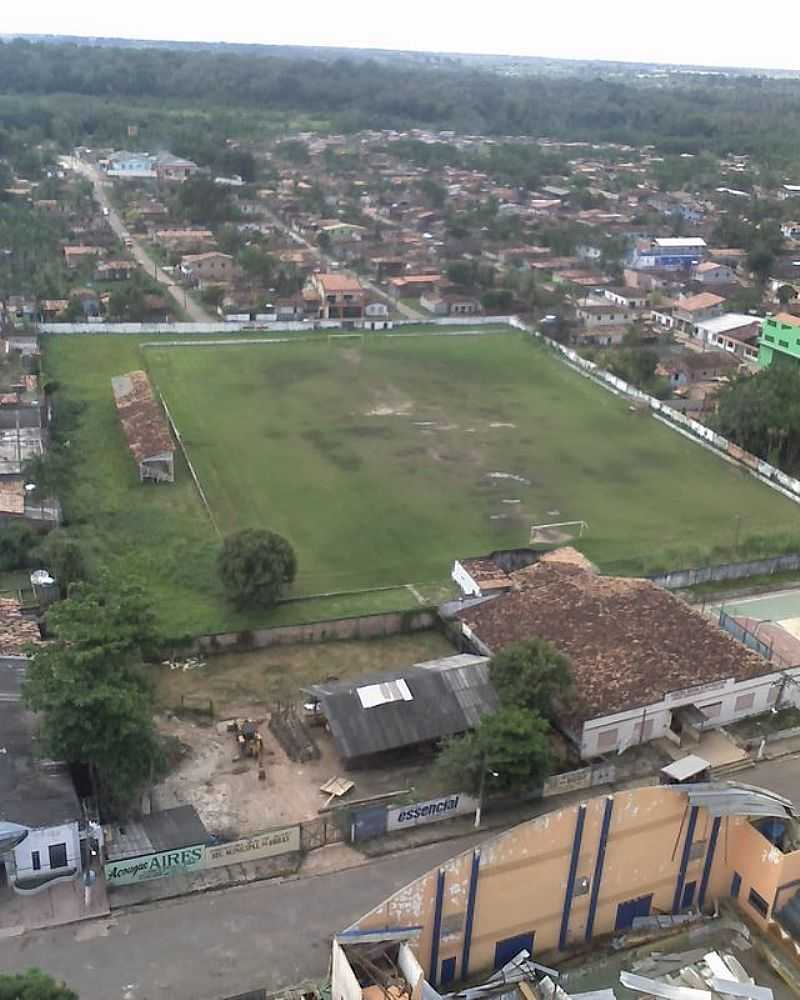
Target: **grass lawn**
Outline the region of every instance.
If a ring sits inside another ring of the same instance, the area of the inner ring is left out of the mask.
[[[179,708],[182,695],[194,706],[211,699],[217,716],[229,714],[231,706],[268,702],[278,699],[296,700],[301,686],[334,677],[342,679],[409,666],[414,663],[454,654],[455,650],[442,633],[432,630],[382,639],[306,644],[278,647],[246,653],[224,654],[209,658],[205,667],[185,672],[167,669],[160,665],[152,667],[158,703],[165,708]]]
[[[116,419],[109,384],[110,375],[146,365],[168,402],[223,532],[254,525],[271,527],[289,536],[297,549],[300,569],[294,593],[304,595],[378,586],[437,585],[446,581],[454,557],[527,544],[529,524],[583,518],[590,524],[580,547],[605,569],[618,572],[646,572],[728,558],[738,535],[740,557],[796,547],[800,509],[752,478],[646,416],[632,415],[624,402],[566,368],[522,333],[485,337],[375,337],[284,344],[141,348],[137,337],[52,337],[46,344],[46,372],[88,405],[76,442],[81,454],[79,482],[66,507],[99,556],[146,578],[170,634],[333,617],[366,608],[414,607],[415,597],[405,589],[364,596],[284,605],[267,615],[236,615],[225,602],[213,570],[217,543],[181,462],[174,487],[140,486]]]

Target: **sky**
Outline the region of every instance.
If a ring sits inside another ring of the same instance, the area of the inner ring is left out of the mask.
[[[771,0],[763,9],[741,0],[726,5],[684,0],[673,0],[664,6],[632,0],[569,0],[559,3],[536,0],[494,0],[489,4],[468,0],[405,0],[401,5],[373,0],[261,0],[197,0],[190,4],[143,0],[128,4],[104,0],[30,0],[26,3],[0,3],[0,34],[60,34],[136,38],[335,46],[522,55],[583,59],[800,69],[800,51],[796,43],[800,14],[798,0]]]

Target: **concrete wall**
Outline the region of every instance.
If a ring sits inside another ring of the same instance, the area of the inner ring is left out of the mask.
[[[65,843],[67,850],[67,867],[80,866],[80,848],[78,822],[74,821],[70,823],[48,827],[32,829],[27,838],[15,848],[14,854],[17,877],[24,879],[50,871],[49,846]],[[41,864],[38,874],[33,868],[31,853],[38,850]]]
[[[210,653],[284,645],[346,639],[374,638],[430,629],[436,626],[438,619],[436,611],[432,609],[420,609],[419,611],[395,612],[314,622],[300,625],[200,636],[194,640],[193,650]]]
[[[481,848],[457,856],[408,885],[356,922],[350,930],[420,928],[413,936],[414,948],[426,973],[436,986],[443,960],[456,958],[456,978],[494,967],[497,943],[532,933],[534,954],[542,958],[573,949],[591,939],[614,932],[620,905],[650,895],[649,912],[671,914],[686,892],[696,907],[705,880],[705,908],[729,892],[734,871],[743,877],[739,900],[750,916],[759,916],[746,902],[751,886],[771,902],[778,887],[800,873],[800,854],[781,855],[743,816],[715,820],[702,809],[691,810],[682,790],[653,786],[600,797],[533,819],[489,840]],[[567,888],[571,880],[575,889],[571,896]]]
[[[787,554],[780,556],[748,561],[687,569],[675,570],[649,577],[654,582],[667,589],[680,589],[702,583],[749,578],[756,575],[770,575],[783,572],[800,570],[800,554]]]

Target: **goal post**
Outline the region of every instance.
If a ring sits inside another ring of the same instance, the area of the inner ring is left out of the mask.
[[[546,545],[563,544],[576,538],[581,538],[584,532],[588,527],[588,523],[583,520],[575,520],[534,525],[530,526],[529,544],[539,544]]]

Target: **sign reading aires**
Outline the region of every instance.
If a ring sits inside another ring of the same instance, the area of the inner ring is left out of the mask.
[[[436,822],[475,811],[478,803],[475,798],[461,793],[457,793],[431,800],[387,810],[387,831],[393,831],[429,823]]]
[[[113,886],[125,885],[198,870],[204,867],[206,848],[203,844],[131,858],[118,861],[110,861],[105,864],[105,878],[108,885]]]
[[[296,825],[287,828],[273,830],[247,838],[206,848],[204,868],[213,868],[241,862],[257,860],[300,850],[300,826]]]

